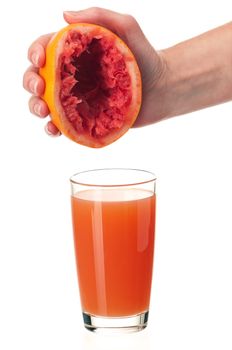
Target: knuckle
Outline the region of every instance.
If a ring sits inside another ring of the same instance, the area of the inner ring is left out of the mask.
[[[27,53],[27,57],[30,62],[31,61],[31,57],[33,48],[33,44],[32,43],[28,49]]]
[[[102,9],[99,7],[95,7],[97,6],[89,8],[89,10],[88,10],[91,14],[93,16],[97,17],[102,13]]]
[[[34,114],[34,109],[33,111],[34,105],[34,101],[35,103],[34,98],[33,96],[29,99],[28,104],[28,105],[30,112]]]
[[[40,44],[40,42],[42,42],[47,36],[47,34],[42,34],[44,35],[41,35],[38,37],[37,38],[34,42],[34,44]]]
[[[38,42],[39,43],[43,36],[40,36],[38,37],[33,41],[29,47],[28,52],[28,58],[31,59],[31,56],[34,51],[36,51],[37,47]]]
[[[125,14],[124,16],[124,20],[125,24],[127,27],[131,27],[135,26],[137,22],[136,22],[135,18],[131,15],[129,14]]]
[[[23,76],[23,88],[26,89],[27,89],[28,77],[28,72],[25,72]]]
[[[43,42],[44,38],[48,35],[41,35],[35,39],[31,44],[28,50],[28,58],[31,59],[31,57],[32,53],[38,50],[41,46],[41,44],[39,43]]]

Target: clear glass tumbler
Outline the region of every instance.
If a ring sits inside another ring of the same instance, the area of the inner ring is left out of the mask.
[[[155,227],[155,206],[156,202],[155,193],[156,178],[154,174],[143,170],[129,169],[112,169],[87,170],[71,176],[73,232],[80,294],[83,313],[84,325],[88,330],[96,332],[124,332],[139,331],[147,326],[152,276]]]

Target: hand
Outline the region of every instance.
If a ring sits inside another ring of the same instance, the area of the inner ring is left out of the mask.
[[[143,126],[154,122],[154,102],[156,87],[159,81],[163,78],[165,66],[161,57],[153,48],[144,35],[139,25],[133,17],[129,15],[125,15],[104,9],[98,8],[91,8],[86,10],[75,12],[64,12],[64,18],[68,24],[82,22],[98,24],[106,27],[118,35],[128,46],[136,57],[142,75],[143,91],[143,95],[142,106],[138,117],[134,126]],[[41,98],[45,87],[43,79],[38,74],[39,67],[43,66],[45,62],[45,51],[52,34],[47,34],[37,39],[30,47],[28,53],[28,57],[32,64],[24,74],[24,88],[33,94],[29,101],[29,108],[32,113],[42,118],[46,117],[49,113],[49,109],[45,102]],[[46,131],[51,135],[60,135],[59,131],[53,123],[49,121],[46,127]]]
[[[39,68],[45,64],[46,57],[45,53],[46,47],[53,34],[48,34],[40,37],[30,45],[28,52],[28,57],[32,64],[26,71],[23,78],[23,87],[33,95],[29,100],[29,109],[31,113],[41,118],[46,118],[49,114],[49,110],[47,105],[41,97],[43,94],[45,89],[45,85],[44,80],[40,77],[39,72]],[[50,121],[45,125],[45,130],[49,135],[54,136],[59,136],[61,133],[53,123]]]

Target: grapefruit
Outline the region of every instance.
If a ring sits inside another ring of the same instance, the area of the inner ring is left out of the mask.
[[[66,26],[52,37],[46,48],[46,63],[39,71],[45,82],[45,90],[43,98],[49,107],[52,121],[62,133],[77,143],[94,148],[106,146],[125,134],[135,121],[140,110],[142,95],[141,75],[133,53],[121,39],[112,32],[105,28],[97,25],[84,23],[79,23]]]

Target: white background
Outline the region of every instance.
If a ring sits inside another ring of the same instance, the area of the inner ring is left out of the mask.
[[[1,2],[0,15],[1,37],[0,70],[1,107],[0,126],[1,177],[0,185],[0,350],[25,349],[112,350],[145,348],[149,350],[178,349],[232,349],[232,253],[232,170],[231,166],[232,134],[232,103],[211,108],[140,129],[131,130],[117,142],[103,149],[93,150],[75,144],[64,137],[50,138],[43,132],[45,121],[31,115],[27,107],[28,93],[22,89],[22,75],[28,64],[26,56],[29,44],[39,35],[60,29],[64,24],[61,11],[69,9],[76,10],[95,5],[133,14],[139,22],[148,38],[157,49],[162,49],[232,20],[231,2],[227,0],[213,1],[184,0],[140,1],[41,1],[9,1]],[[89,333],[83,329],[76,276],[72,236],[69,196],[69,176],[80,170],[108,166],[135,167],[154,171],[158,177],[157,187],[158,205],[154,274],[149,325],[147,329],[141,333],[114,338],[102,337]]]

